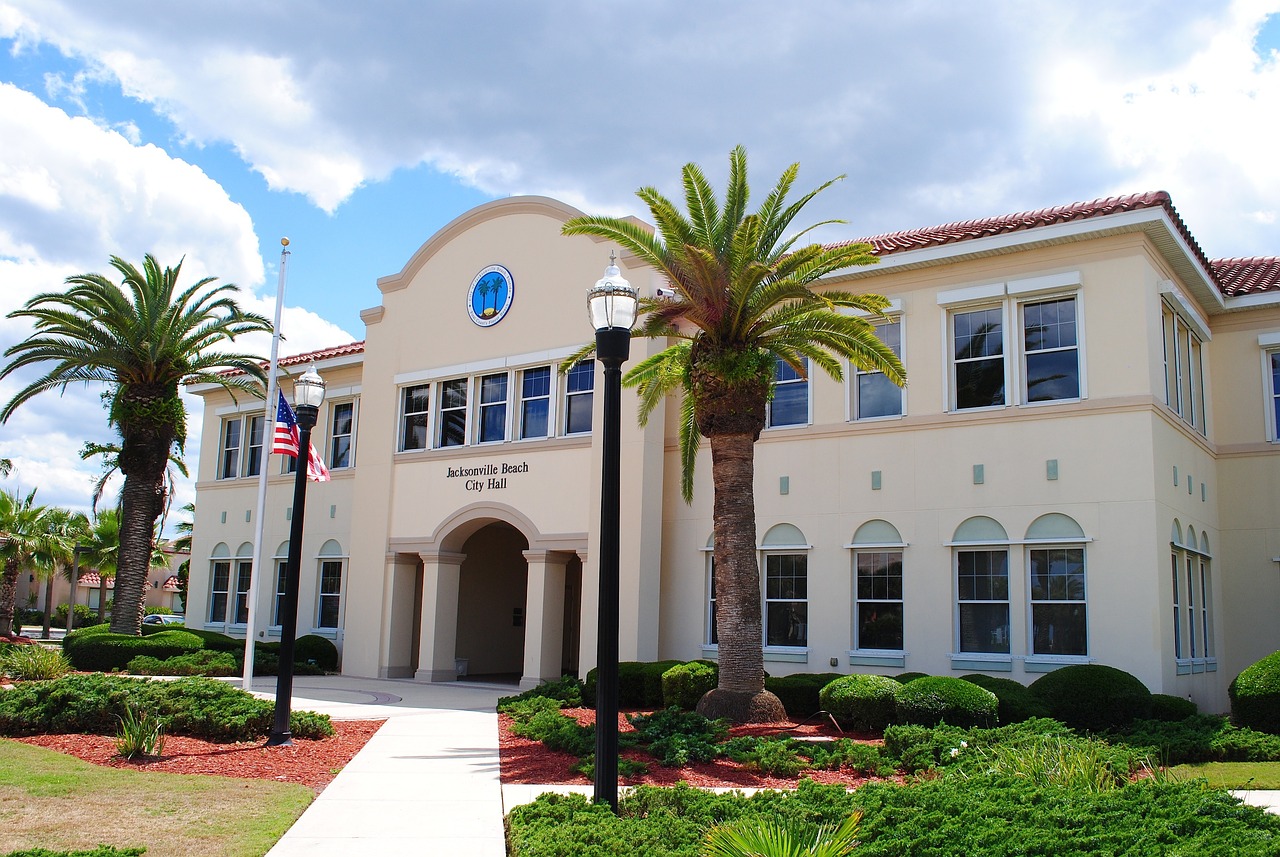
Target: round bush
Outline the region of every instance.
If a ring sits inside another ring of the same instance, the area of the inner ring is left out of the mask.
[[[918,678],[927,677],[928,674],[920,672],[906,672],[892,677],[893,679],[901,684],[905,684]]]
[[[1051,716],[1076,729],[1095,731],[1124,726],[1136,719],[1147,719],[1150,715],[1152,704],[1150,691],[1138,678],[1124,671],[1104,665],[1082,664],[1068,666],[1046,674],[1030,685],[1030,691],[1048,706]]]
[[[133,658],[143,654],[160,660],[197,651],[203,649],[203,642],[199,637],[184,631],[176,630],[166,631],[144,637],[101,631],[94,627],[69,634],[64,641],[64,652],[77,670],[90,671],[104,671],[123,670]]]
[[[666,670],[661,677],[663,703],[665,707],[677,707],[686,711],[693,711],[703,695],[717,686],[718,680],[718,666],[714,663],[694,661],[686,664],[678,664]]]
[[[982,674],[961,675],[962,680],[968,681],[994,693],[999,703],[997,715],[1000,724],[1018,723],[1029,719],[1050,716],[1048,708],[1044,703],[1031,693],[1028,687],[1014,680]]]
[[[798,673],[785,676],[767,677],[765,681],[766,690],[778,697],[790,717],[795,720],[802,720],[811,716],[823,709],[819,698],[820,690],[834,680],[843,676],[839,673]]]
[[[309,634],[295,639],[294,658],[295,662],[304,663],[313,662],[319,669],[332,672],[337,670],[338,662],[338,651],[335,644],[327,638],[317,635]]]
[[[824,686],[819,693],[819,701],[821,708],[856,730],[863,731],[881,731],[893,721],[895,706],[895,694],[901,686],[893,679],[885,676],[856,674],[841,677]]]
[[[998,698],[994,693],[971,682],[952,677],[926,676],[900,686],[896,695],[896,716],[900,723],[934,726],[944,722],[949,725],[965,727],[981,726],[986,727],[994,725],[999,705]]]
[[[1254,663],[1241,672],[1230,684],[1228,690],[1231,703],[1232,718],[1236,725],[1274,734],[1280,734],[1280,652],[1275,652]]]
[[[1199,713],[1198,708],[1194,702],[1186,698],[1164,694],[1152,694],[1152,701],[1151,718],[1157,720],[1168,722],[1180,722]]]

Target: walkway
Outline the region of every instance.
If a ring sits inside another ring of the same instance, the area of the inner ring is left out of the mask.
[[[431,684],[408,681],[327,676],[295,678],[293,708],[327,713],[335,720],[388,719],[368,743],[325,789],[270,852],[267,857],[357,857],[405,853],[446,854],[452,857],[506,857],[503,820],[506,812],[546,791],[591,793],[591,786],[501,786],[496,699],[516,692],[512,686],[464,682]],[[1236,796],[1280,815],[1280,791],[1240,791]],[[270,698],[273,679],[257,678],[253,690]]]

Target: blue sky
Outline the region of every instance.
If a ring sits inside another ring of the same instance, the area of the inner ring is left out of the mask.
[[[1167,190],[1209,257],[1280,254],[1280,65],[1280,0],[1107,0],[944,3],[822,0],[786,7],[762,0],[531,3],[388,0],[366,3],[225,0],[159,4],[145,0],[0,0],[0,310],[7,312],[74,273],[105,270],[111,253],[135,260],[150,251],[167,264],[185,256],[184,274],[238,282],[249,308],[272,315],[281,235],[292,239],[284,328],[289,354],[363,337],[358,311],[380,302],[375,279],[396,272],[438,228],[482,201],[517,194],[546,194],[593,213],[641,214],[633,191],[650,183],[675,197],[680,165],[695,160],[719,181],[730,147],[746,145],[758,186],[799,160],[803,188],[840,174],[849,176],[812,206],[813,219],[846,218],[819,237],[850,238],[1140,191]],[[108,438],[95,390],[74,389],[30,401],[0,428],[0,455],[16,462],[9,486],[39,488],[41,501],[84,508],[97,468],[74,455],[83,442]],[[23,322],[0,318],[0,348],[27,335]],[[30,374],[0,380],[0,398],[10,398]],[[178,503],[195,496],[189,479],[179,487]],[[199,402],[193,399],[193,464]]]

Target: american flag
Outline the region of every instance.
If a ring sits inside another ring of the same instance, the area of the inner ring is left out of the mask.
[[[281,392],[278,391],[278,405],[275,426],[272,453],[285,455],[297,459],[299,451],[300,433],[294,412]],[[330,480],[329,471],[312,443],[309,448],[307,475],[310,480],[321,482]]]

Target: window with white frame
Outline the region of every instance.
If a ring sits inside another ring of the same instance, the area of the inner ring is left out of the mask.
[[[1162,306],[1162,330],[1164,357],[1166,402],[1184,421],[1203,434],[1207,434],[1202,357],[1202,337],[1183,314],[1166,301]]]
[[[243,471],[245,476],[256,476],[260,475],[263,460],[265,417],[259,415],[246,417],[246,437],[244,467]]]
[[[274,558],[275,572],[275,586],[272,609],[271,626],[281,626],[284,609],[284,605],[287,589],[287,569],[289,544],[286,540],[280,545]]]
[[[855,532],[852,543],[846,546],[852,550],[853,580],[853,650],[858,651],[884,650],[902,652],[904,639],[903,553],[905,545],[897,529],[887,521],[872,520],[864,523]]]
[[[1030,611],[1030,655],[1035,656],[1088,656],[1088,640],[1085,534],[1077,522],[1065,514],[1049,513],[1036,519],[1028,529],[1026,537]]]
[[[761,548],[764,554],[764,644],[768,647],[786,647],[795,648],[807,646],[808,616],[807,583],[807,564],[809,547],[802,532],[792,524],[781,523],[770,528],[762,541]]]
[[[1077,300],[1073,297],[1060,297],[1047,300],[1026,302],[1020,305],[1024,346],[1023,351],[1023,368],[1024,402],[1039,402],[1076,399],[1080,397],[1080,377],[1077,316]]]
[[[479,423],[476,442],[483,443],[500,442],[506,440],[508,388],[508,374],[504,372],[482,376],[479,380]]]
[[[317,594],[316,629],[337,629],[341,624],[341,602],[343,575],[345,560],[342,549],[335,540],[327,540],[321,549],[319,557],[319,576]]]
[[[221,451],[218,478],[223,479],[235,478],[239,476],[241,452],[243,423],[240,417],[224,420],[223,425]]]
[[[230,552],[225,544],[219,543],[214,549],[211,556],[210,581],[210,595],[208,617],[209,623],[225,623],[229,599],[231,579],[231,565]]]
[[[977,516],[967,520],[958,527],[953,542],[957,601],[956,624],[956,640],[958,653],[1010,654],[1010,615],[1008,537],[1002,526],[991,518]]]
[[[803,373],[783,360],[777,358],[775,365],[773,395],[767,406],[767,426],[772,428],[805,425],[809,420],[809,385],[807,375],[809,360],[802,357]]]
[[[354,457],[357,404],[355,400],[334,403],[331,407],[330,428],[330,452],[328,465],[330,470],[350,467],[354,466]]]
[[[1183,616],[1181,595],[1182,591],[1181,576],[1181,565],[1178,551],[1175,547],[1171,554],[1173,626],[1173,638],[1175,658],[1181,660],[1189,657],[1185,644],[1182,629]]]
[[[954,408],[961,410],[1005,405],[1004,327],[1002,306],[955,311],[951,318],[952,325]]]
[[[428,445],[428,421],[430,401],[430,387],[426,384],[403,387],[401,402],[400,451],[425,450]]]
[[[459,378],[442,382],[438,385],[439,395],[439,409],[437,421],[437,430],[436,447],[446,447],[461,446],[466,443],[467,401],[468,378]]]
[[[1171,560],[1173,608],[1173,646],[1175,658],[1179,661],[1179,672],[1193,671],[1216,670],[1211,558],[1207,533],[1201,532],[1198,538],[1194,527],[1187,527],[1184,537],[1181,525],[1175,519],[1171,542]]]
[[[707,620],[705,624],[706,630],[706,644],[714,646],[718,645],[718,632],[716,611],[717,601],[716,596],[715,565],[713,552],[708,552],[707,557],[708,601]]]
[[[521,439],[544,438],[550,434],[551,396],[551,384],[552,378],[550,365],[525,369],[521,374],[520,422],[519,435]]]
[[[855,420],[872,419],[880,417],[900,416],[903,412],[903,390],[881,372],[865,370],[854,366],[852,389],[853,401],[850,410]],[[902,353],[901,320],[895,319],[874,324],[876,336],[901,359]]]
[[[1272,418],[1270,440],[1280,440],[1280,350],[1274,350],[1267,353],[1270,372],[1270,413]]]
[[[234,616],[230,621],[235,624],[246,624],[248,620],[248,598],[252,577],[252,559],[239,559],[236,563],[236,569],[235,612]]]
[[[591,428],[595,369],[593,360],[582,360],[567,372],[565,395],[565,415],[564,430],[565,434],[577,434],[590,432]]]

